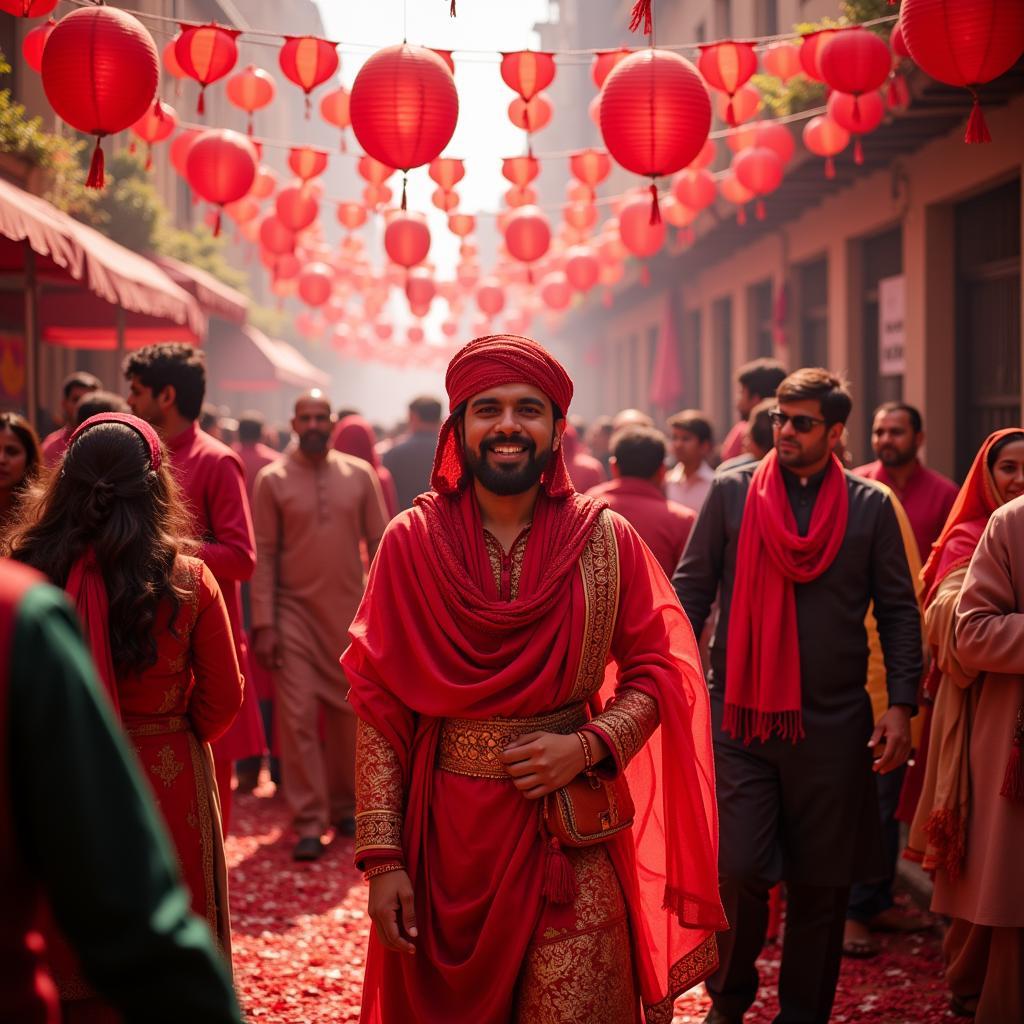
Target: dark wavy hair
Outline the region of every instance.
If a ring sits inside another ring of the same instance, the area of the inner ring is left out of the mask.
[[[32,484],[42,468],[42,452],[40,443],[37,433],[28,420],[20,414],[13,412],[0,412],[0,431],[9,430],[16,436],[24,448],[26,453],[25,473],[21,484],[18,485],[18,491]]]
[[[67,449],[62,468],[37,487],[26,500],[24,520],[8,541],[10,558],[35,567],[57,586],[64,587],[74,562],[91,546],[101,569],[108,593],[111,652],[118,675],[142,671],[155,663],[157,651],[153,628],[158,605],[165,597],[172,605],[172,625],[189,592],[175,577],[177,556],[193,552],[184,500],[165,460],[157,471],[151,469],[149,448],[135,429],[111,421],[90,427]]]

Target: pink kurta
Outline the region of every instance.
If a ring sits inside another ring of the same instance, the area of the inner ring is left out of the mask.
[[[195,536],[201,541],[200,557],[211,570],[221,589],[232,627],[239,666],[245,679],[250,679],[247,649],[242,623],[240,582],[251,578],[255,565],[255,544],[241,458],[226,445],[202,431],[193,423],[188,429],[165,441],[175,473],[189,503]],[[215,759],[222,763],[262,754],[265,744],[256,695],[248,684],[244,689],[243,705],[233,725],[213,746]]]
[[[66,450],[70,435],[69,427],[61,427],[48,435],[41,441],[41,449],[46,465],[52,467],[61,461]]]

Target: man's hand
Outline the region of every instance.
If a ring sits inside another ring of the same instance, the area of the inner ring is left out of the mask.
[[[255,631],[253,641],[254,653],[260,665],[269,670],[282,668],[282,662],[276,629],[272,627],[261,627]]]
[[[395,870],[371,879],[369,885],[368,912],[376,927],[378,936],[385,947],[395,952],[415,953],[415,947],[405,936],[415,939],[417,935],[413,888],[406,870]]]
[[[906,763],[911,750],[910,731],[910,709],[902,705],[893,705],[878,722],[867,745],[878,755],[873,763],[873,771],[885,775]]]
[[[573,733],[568,736],[543,732],[531,732],[519,737],[499,755],[516,788],[528,799],[537,800],[566,785],[584,770],[586,761],[579,737]],[[584,737],[591,747],[594,765],[608,754],[606,747],[593,733],[585,732]]]

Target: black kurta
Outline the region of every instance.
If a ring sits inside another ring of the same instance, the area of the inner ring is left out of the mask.
[[[888,496],[870,481],[845,473],[850,505],[846,532],[834,562],[815,581],[795,586],[805,738],[796,744],[776,738],[746,745],[722,732],[726,648],[740,528],[748,489],[756,464],[730,471],[715,478],[672,583],[698,636],[719,596],[719,615],[711,646],[710,687],[720,814],[720,869],[724,877],[795,881],[818,885],[844,885],[883,874],[877,807],[868,741],[872,728],[871,706],[865,688],[868,652],[864,618],[873,599],[886,668],[890,704],[915,705],[922,666],[920,618],[898,523]],[[805,535],[824,474],[809,479],[805,486],[794,474],[782,470],[798,530]]]

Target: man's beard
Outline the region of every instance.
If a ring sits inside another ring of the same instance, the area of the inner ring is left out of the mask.
[[[464,453],[467,466],[473,477],[487,490],[499,496],[511,496],[526,492],[538,483],[553,454],[549,448],[538,453],[536,444],[526,436],[519,435],[513,437],[488,439],[481,442],[479,456],[464,445]],[[487,461],[487,454],[494,446],[521,446],[525,447],[526,461],[522,465],[492,464]]]
[[[315,430],[310,430],[300,435],[299,440],[299,447],[302,452],[309,455],[321,455],[326,451],[329,438],[329,435],[323,432]]]
[[[912,449],[906,451],[894,448],[887,447],[880,449],[878,455],[879,459],[886,467],[894,467],[906,465],[912,462],[916,456],[916,451]]]
[[[777,455],[779,463],[787,468],[797,469],[807,466],[813,465],[822,459],[830,447],[826,440],[812,448],[797,447],[788,449],[777,448]]]

